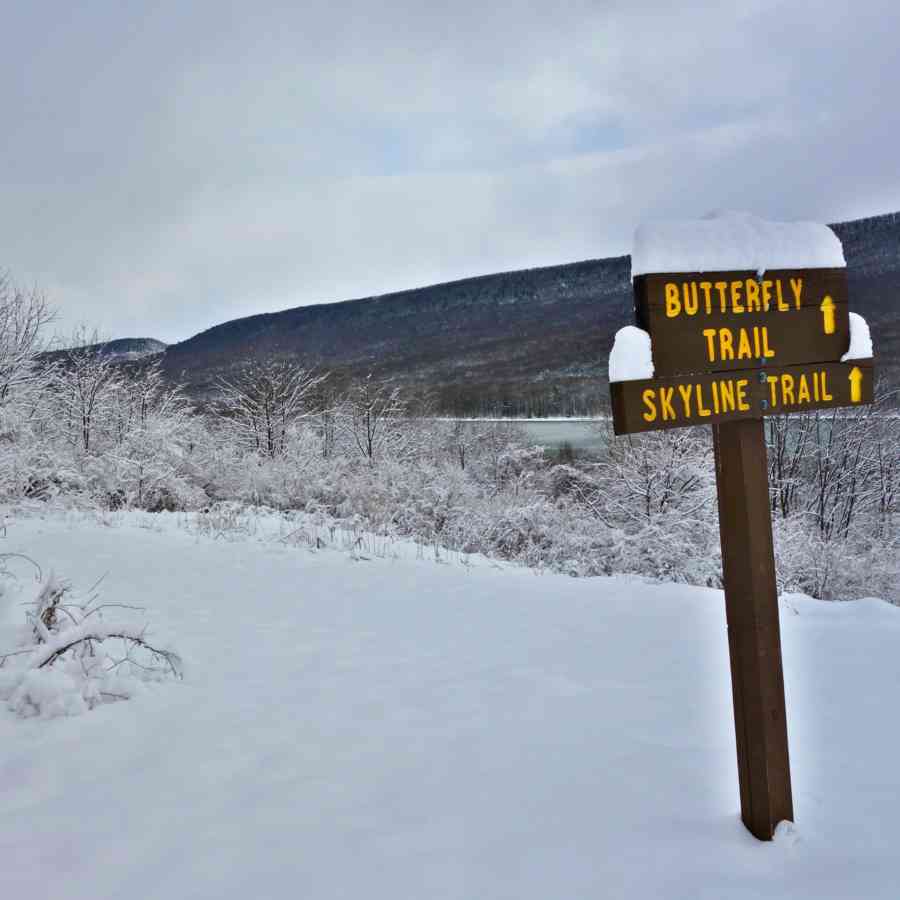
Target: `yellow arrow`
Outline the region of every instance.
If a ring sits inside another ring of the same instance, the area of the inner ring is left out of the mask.
[[[835,304],[830,295],[826,295],[821,303],[820,308],[823,314],[823,325],[825,334],[833,334],[835,331]]]
[[[850,383],[850,399],[852,403],[859,403],[862,399],[862,386],[863,372],[857,367],[853,367],[848,376]]]

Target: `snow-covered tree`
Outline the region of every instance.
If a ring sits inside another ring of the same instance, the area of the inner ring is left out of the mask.
[[[377,380],[371,375],[352,383],[339,409],[337,422],[338,428],[349,440],[351,444],[369,463],[373,463],[387,445],[393,443],[396,450],[400,444],[402,420],[407,411],[407,402],[398,386],[389,381]]]
[[[164,378],[159,362],[124,370],[111,406],[112,420],[111,445],[106,455],[113,465],[115,487],[124,503],[150,509],[177,508],[197,490],[188,486],[185,477],[192,468],[189,460],[195,435],[192,419],[192,408],[179,387],[170,385]]]
[[[112,426],[113,413],[117,398],[122,390],[123,375],[121,367],[113,357],[102,352],[102,343],[97,334],[81,330],[73,336],[70,347],[62,352],[56,369],[52,387],[54,403],[60,411],[55,421],[65,441],[77,452],[88,454],[97,449],[95,444],[102,429],[109,430]]]
[[[228,429],[237,445],[244,449],[272,459],[284,454],[290,427],[312,411],[311,401],[317,389],[327,376],[317,374],[301,366],[280,360],[248,364],[233,378],[220,377],[218,385],[217,411],[224,427]]]

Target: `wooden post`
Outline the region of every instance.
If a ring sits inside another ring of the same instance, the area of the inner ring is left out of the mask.
[[[619,332],[610,359],[636,357],[636,345],[645,349],[649,337],[649,365],[622,375],[643,377],[610,383],[614,430],[617,435],[701,425],[713,426],[717,485],[742,819],[748,829],[760,840],[770,840],[779,821],[793,819],[785,703],[763,416],[873,403],[873,359],[842,360],[851,341],[847,272],[841,268],[813,268],[718,271],[693,272],[639,272],[633,279],[636,324],[645,334]],[[669,237],[652,231],[652,241]]]
[[[763,419],[747,419],[713,425],[718,502],[742,817],[747,828],[760,840],[770,840],[779,821],[793,820],[793,816],[778,608]]]

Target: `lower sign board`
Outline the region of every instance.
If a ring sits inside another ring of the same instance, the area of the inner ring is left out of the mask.
[[[873,360],[861,359],[843,363],[831,362],[728,372],[709,373],[610,383],[615,434],[623,434],[699,425],[706,425],[776,414],[869,404],[873,401]]]

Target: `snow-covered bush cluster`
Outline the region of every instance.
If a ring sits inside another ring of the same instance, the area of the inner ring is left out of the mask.
[[[101,602],[94,592],[81,597],[52,573],[43,577],[35,564],[23,557],[6,555],[0,558],[0,589],[5,595],[13,594],[25,608],[25,625],[0,629],[0,700],[22,717],[50,717],[79,714],[100,704],[132,698],[146,683],[181,676],[181,661],[176,651],[150,643],[145,625],[134,621],[135,608],[127,604]],[[31,578],[31,590],[13,573],[12,562],[27,563],[37,568],[37,579]],[[105,617],[111,613],[119,615],[118,620],[110,621]]]
[[[252,505],[302,511],[386,538],[410,537],[436,548],[494,556],[578,575],[629,573],[700,584],[719,585],[721,568],[710,430],[683,430],[617,439],[609,431],[603,455],[560,464],[529,444],[512,423],[443,420],[428,414],[427,404],[374,377],[346,384],[282,361],[264,361],[224,375],[201,400],[189,401],[152,360],[121,363],[83,342],[72,349],[42,356],[41,333],[50,316],[41,296],[16,290],[8,281],[0,284],[0,499],[37,498],[109,509],[194,510],[193,527],[215,538],[253,527],[240,510]],[[824,597],[898,596],[897,514],[900,419],[884,414],[887,400],[873,407],[766,420],[777,559],[782,587]]]

